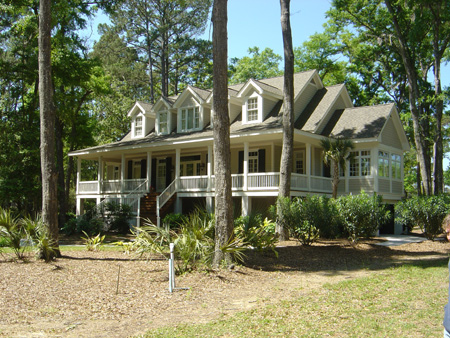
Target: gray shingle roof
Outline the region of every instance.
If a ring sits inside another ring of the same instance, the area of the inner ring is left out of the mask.
[[[354,139],[369,138],[374,138],[378,137],[390,114],[395,104],[390,104],[386,104],[373,106],[350,108],[335,112],[335,114],[341,114],[335,123],[335,124],[331,129],[328,125],[326,129],[331,130],[327,136],[338,137],[342,137]]]

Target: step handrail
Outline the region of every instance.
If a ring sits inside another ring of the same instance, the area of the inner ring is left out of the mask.
[[[176,178],[170,183],[162,193],[157,196],[156,201],[157,205],[156,206],[157,225],[159,228],[160,224],[160,210],[170,199],[176,192],[177,190],[177,185],[178,179]]]

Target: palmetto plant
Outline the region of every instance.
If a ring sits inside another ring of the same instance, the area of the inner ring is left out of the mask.
[[[14,215],[10,210],[0,208],[0,237],[2,237],[4,243],[7,247],[11,248],[18,259],[24,259],[25,257],[26,243],[29,243],[30,238],[30,234],[26,230],[18,216]]]
[[[325,138],[321,140],[321,145],[323,149],[324,153],[324,164],[329,165],[333,162],[332,188],[332,195],[334,199],[337,197],[337,192],[339,181],[339,166],[345,171],[346,166],[346,162],[349,158],[350,153],[354,146],[352,141],[348,139],[342,138],[331,139]]]

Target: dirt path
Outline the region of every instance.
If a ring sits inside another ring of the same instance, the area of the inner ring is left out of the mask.
[[[374,241],[362,243],[355,247],[344,241],[320,242],[312,247],[302,247],[293,242],[281,243],[285,246],[280,248],[278,260],[274,255],[249,254],[247,266],[237,266],[232,270],[191,273],[177,278],[177,286],[190,288],[168,293],[168,269],[166,260],[139,260],[117,252],[99,252],[75,251],[66,253],[66,257],[50,264],[32,260],[28,263],[13,262],[0,259],[0,337],[125,337],[141,334],[152,328],[181,323],[204,322],[225,317],[234,313],[285,299],[294,298],[321,286],[325,283],[333,283],[346,279],[359,277],[382,270],[390,266],[427,259],[432,260],[448,258],[448,244],[429,241],[389,248],[374,245]],[[120,277],[118,289],[116,285],[120,266]]]

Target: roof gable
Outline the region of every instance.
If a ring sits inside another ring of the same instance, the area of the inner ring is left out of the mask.
[[[139,112],[147,116],[154,116],[154,113],[152,112],[153,106],[152,104],[141,101],[136,101],[136,102],[132,108],[127,114],[128,117],[131,117],[139,113]]]

